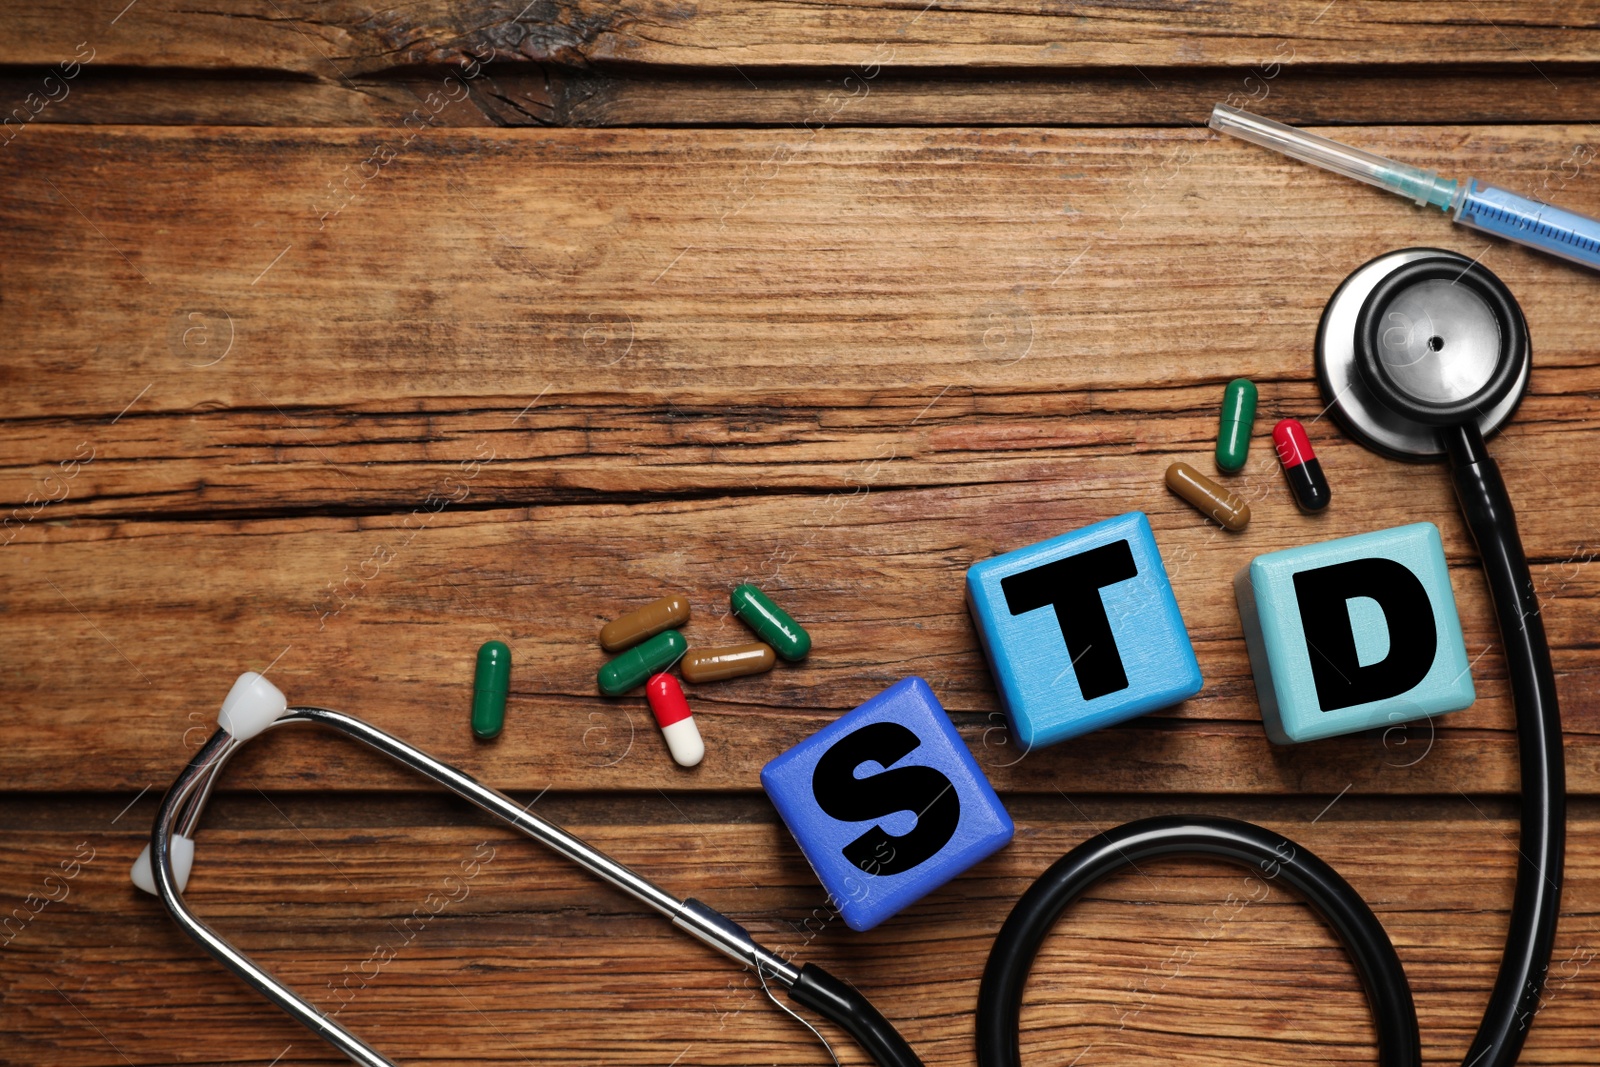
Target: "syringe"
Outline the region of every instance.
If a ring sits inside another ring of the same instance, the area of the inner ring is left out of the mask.
[[[1600,271],[1600,221],[1467,178],[1462,181],[1440,178],[1436,172],[1398,162],[1219,103],[1210,116],[1209,127],[1409,198],[1419,205],[1431,204],[1454,214],[1455,221]]]

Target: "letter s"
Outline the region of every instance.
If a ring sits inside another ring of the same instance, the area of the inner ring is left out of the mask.
[[[844,847],[843,854],[856,868],[873,875],[892,875],[907,871],[934,857],[955,834],[960,818],[960,800],[952,783],[943,773],[929,766],[908,766],[858,778],[854,771],[864,762],[875,761],[887,769],[923,744],[920,738],[905,725],[887,721],[867,725],[837,741],[817,762],[812,781],[813,795],[825,814],[844,822],[858,822],[907,811],[916,813],[916,826],[904,835],[894,837],[876,825]]]

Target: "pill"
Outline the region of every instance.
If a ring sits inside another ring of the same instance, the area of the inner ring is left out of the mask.
[[[1278,457],[1297,503],[1305,512],[1317,511],[1326,507],[1331,499],[1330,489],[1303,426],[1296,419],[1284,419],[1274,426],[1273,437]]]
[[[690,618],[690,606],[686,597],[674,594],[664,597],[611,621],[600,630],[599,639],[602,646],[607,652],[619,652],[666,630],[680,628]]]
[[[693,767],[703,759],[704,744],[680,685],[672,675],[658,672],[646,682],[646,692],[650,706],[673,758],[682,767]]]
[[[472,705],[471,728],[476,737],[486,740],[495,738],[503,728],[506,702],[509,690],[510,652],[506,644],[497,640],[491,640],[481,645],[477,655]]]
[[[770,671],[776,662],[773,648],[764,643],[751,643],[743,645],[691,650],[684,656],[680,666],[684,678],[692,683],[713,682]]]
[[[1255,416],[1258,395],[1256,387],[1248,379],[1236,378],[1226,385],[1219,421],[1215,458],[1218,469],[1228,473],[1237,472],[1245,465]]]
[[[651,676],[666,669],[684,654],[688,646],[681,633],[674,629],[669,629],[622,653],[600,668],[597,678],[600,691],[609,696],[619,695],[643,683]]]
[[[732,611],[785,660],[795,662],[805,658],[811,647],[811,637],[798,623],[759,589],[752,584],[742,584],[734,589],[730,597]]]
[[[1168,488],[1208,517],[1216,521],[1228,530],[1236,532],[1244,529],[1250,519],[1250,509],[1243,499],[1184,463],[1175,461],[1166,471],[1165,483]]]

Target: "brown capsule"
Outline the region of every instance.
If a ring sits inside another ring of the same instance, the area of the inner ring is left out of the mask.
[[[758,642],[743,645],[691,650],[685,654],[679,665],[684,678],[692,683],[713,682],[770,671],[775,663],[775,652],[771,646]]]
[[[1203,475],[1187,464],[1177,461],[1166,470],[1165,485],[1201,512],[1219,523],[1227,530],[1236,532],[1244,529],[1250,519],[1250,508],[1240,497]]]
[[[614,620],[600,629],[599,640],[605,650],[611,652],[621,651],[669,629],[681,627],[690,618],[690,607],[687,598],[679,595],[669,595]]]

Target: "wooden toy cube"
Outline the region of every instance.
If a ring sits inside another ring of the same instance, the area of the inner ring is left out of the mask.
[[[1013,822],[924,679],[913,677],[900,681],[768,763],[761,772],[761,783],[849,927],[859,931],[868,930],[1004,846],[1014,834]]]
[[[1265,728],[1272,742],[1286,744],[1355,732],[1468,708],[1476,696],[1439,532],[1432,523],[1420,523],[1261,555],[1238,573],[1234,584]]]
[[[1022,751],[1051,744],[1176,703],[1200,691],[1202,677],[1146,515],[1135,511],[978,563],[967,571],[965,594],[1012,730]]]

